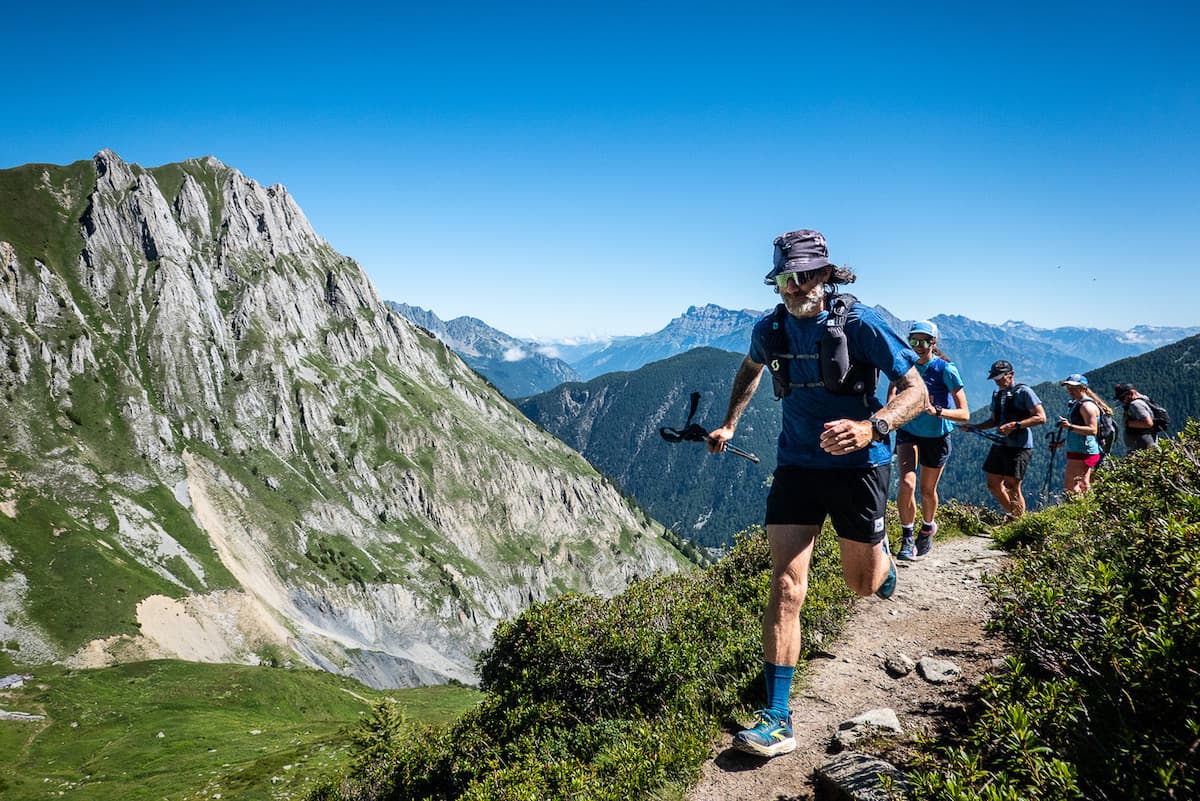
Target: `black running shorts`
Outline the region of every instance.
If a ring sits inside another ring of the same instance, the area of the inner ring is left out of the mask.
[[[890,464],[875,467],[848,469],[821,469],[790,467],[777,468],[767,502],[765,521],[767,525],[822,525],[827,516],[831,518],[835,530],[840,538],[871,544],[879,543],[885,537],[884,514],[890,477]]]
[[[1002,445],[993,445],[988,454],[982,468],[985,473],[1014,478],[1019,481],[1023,479],[1032,458],[1032,448],[1020,448]]]
[[[940,437],[922,437],[911,434],[901,428],[897,433],[896,443],[897,448],[901,445],[916,445],[918,464],[923,467],[934,468],[941,468],[946,464],[952,451],[950,439],[948,435]]]

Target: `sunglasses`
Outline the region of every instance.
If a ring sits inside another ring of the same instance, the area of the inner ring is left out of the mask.
[[[800,272],[794,272],[782,273],[775,276],[775,282],[780,290],[784,290],[787,286],[790,280],[796,281],[797,288],[808,283],[820,274],[823,268]]]
[[[931,339],[921,339],[909,338],[908,343],[912,348],[927,348],[932,346],[933,342]]]

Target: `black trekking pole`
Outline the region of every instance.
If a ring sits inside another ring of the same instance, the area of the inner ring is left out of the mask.
[[[1049,444],[1050,450],[1050,455],[1046,480],[1042,496],[1043,504],[1043,508],[1049,505],[1051,485],[1052,486],[1054,466],[1057,452],[1065,440],[1066,432],[1064,428],[1057,428],[1051,432],[1048,432],[1045,436]]]
[[[692,392],[689,413],[683,429],[678,429],[667,427],[660,427],[659,432],[663,439],[669,442],[694,441],[707,443],[711,441],[706,430],[697,423],[691,422],[695,414],[700,396],[700,392]],[[725,450],[732,454],[758,464],[759,459],[755,454],[745,451],[726,443]]]
[[[1005,444],[1005,437],[999,434],[988,431],[980,430],[968,424],[951,423],[958,429],[970,433],[987,440],[995,444]]]

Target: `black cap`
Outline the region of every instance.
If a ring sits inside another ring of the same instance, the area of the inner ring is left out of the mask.
[[[1114,397],[1119,400],[1135,389],[1134,385],[1127,383],[1118,383],[1114,389]]]
[[[987,378],[991,380],[1008,373],[1013,373],[1013,366],[1009,361],[1001,359],[996,361],[992,364]]]

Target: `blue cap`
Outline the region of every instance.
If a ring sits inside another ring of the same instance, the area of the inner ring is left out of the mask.
[[[937,325],[931,321],[924,320],[913,323],[909,332],[910,336],[913,334],[924,334],[929,336],[934,339],[939,338]]]
[[[1070,386],[1088,386],[1088,381],[1085,375],[1079,374],[1072,374],[1061,381],[1061,385]]]

